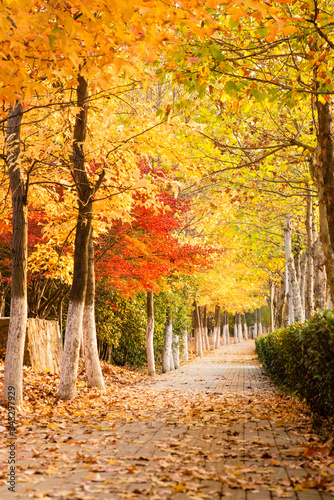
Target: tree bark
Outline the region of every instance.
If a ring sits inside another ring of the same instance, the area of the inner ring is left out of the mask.
[[[154,298],[153,291],[147,291],[147,318],[146,341],[147,362],[148,368],[148,375],[155,376],[156,372],[155,370],[154,347],[153,343],[154,329]]]
[[[246,317],[244,314],[243,318],[244,316],[244,337],[246,341],[248,338],[248,331]]]
[[[216,314],[215,316],[216,320],[215,327],[216,331],[215,342],[215,347],[217,350],[220,346],[220,336],[221,318],[221,308],[220,306],[216,306]]]
[[[258,334],[258,330],[257,313],[257,309],[255,309],[254,312],[254,325],[253,334],[253,338],[254,340],[257,336]]]
[[[313,242],[312,219],[313,206],[312,197],[309,195],[307,198],[307,211],[306,220],[307,242],[307,275],[306,296],[305,300],[306,304],[306,319],[310,319],[314,312],[314,305],[313,301],[314,295],[314,267],[312,250]]]
[[[204,355],[203,354],[202,338],[201,331],[201,321],[200,317],[199,308],[196,301],[194,301],[194,327],[195,339],[197,339],[196,346],[196,353],[200,356]]]
[[[317,141],[317,148],[313,160],[310,164],[311,174],[315,178],[318,190],[320,223],[321,237],[325,259],[326,271],[331,292],[332,300],[334,296],[334,249],[333,245],[334,239],[334,131],[333,108],[333,98],[328,95],[328,100],[325,104],[318,100],[316,102],[318,114]]]
[[[302,254],[301,259],[301,271],[300,288],[300,292],[302,308],[303,309],[305,318],[306,318],[305,302],[306,286],[307,263],[307,256],[306,252]]]
[[[188,362],[188,337],[187,328],[184,328],[183,335],[183,362],[186,363]]]
[[[162,372],[165,373],[171,371],[172,341],[172,316],[170,312],[167,312],[167,319],[164,332],[164,342],[162,362]]]
[[[88,249],[88,269],[87,284],[83,317],[83,345],[85,368],[88,387],[96,387],[104,391],[105,386],[98,354],[95,315],[95,281],[94,258],[94,252],[93,229],[90,235]]]
[[[324,257],[322,245],[319,237],[314,243],[312,248],[312,252],[314,265],[314,305],[315,309],[325,309],[326,305],[326,277]]]
[[[210,344],[208,334],[207,314],[207,307],[205,304],[203,312],[203,327],[205,344],[205,348],[206,350],[210,350]]]
[[[88,247],[92,223],[92,200],[94,192],[90,185],[85,166],[84,144],[86,139],[88,106],[87,102],[88,92],[88,86],[87,81],[79,75],[77,91],[77,104],[80,109],[76,116],[73,145],[73,162],[72,175],[75,181],[78,198],[78,216],[76,228],[73,278],[65,334],[65,340],[60,378],[59,395],[61,399],[72,399],[76,393],[76,383],[79,357],[80,339],[82,331],[84,306],[88,275]]]
[[[269,306],[270,322],[270,332],[272,332],[275,330],[274,319],[274,283],[271,279],[269,284],[270,288]]]
[[[243,340],[242,325],[241,318],[241,314],[238,314],[238,340],[241,344]]]
[[[285,251],[286,260],[289,278],[290,292],[292,298],[293,312],[294,321],[298,322],[302,322],[305,320],[301,302],[299,284],[297,280],[294,265],[294,261],[292,256],[291,245],[292,234],[291,231],[291,219],[288,217],[286,217],[286,222],[284,231]]]
[[[234,342],[235,344],[238,343],[238,333],[237,318],[237,314],[235,314],[234,319]]]
[[[262,326],[261,309],[258,309],[258,335],[262,335],[263,332],[262,327]]]
[[[176,369],[180,368],[180,364],[179,347],[179,337],[180,336],[172,334],[172,353],[174,364],[174,369]]]
[[[25,182],[20,164],[20,138],[23,107],[17,100],[14,108],[10,109],[7,123],[6,138],[7,151],[6,160],[9,175],[12,200],[12,263],[11,286],[10,318],[5,360],[4,385],[3,401],[8,400],[9,391],[16,396],[10,403],[20,405],[23,400],[22,382],[24,349],[27,323],[27,222],[28,209],[27,196],[28,187]]]

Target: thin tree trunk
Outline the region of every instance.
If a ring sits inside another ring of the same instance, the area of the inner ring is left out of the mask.
[[[84,308],[88,274],[88,247],[92,223],[92,202],[93,192],[85,168],[85,161],[84,146],[87,128],[87,118],[88,106],[87,102],[88,92],[88,83],[83,77],[78,76],[77,103],[79,110],[77,114],[74,129],[73,152],[73,165],[72,174],[76,184],[79,206],[75,241],[73,277],[65,334],[65,340],[60,378],[59,395],[61,399],[72,399],[76,393],[76,384],[79,356],[80,340],[82,333]]]
[[[271,279],[270,281],[270,292],[269,305],[270,323],[270,332],[272,332],[275,330],[274,321],[274,283]]]
[[[217,350],[220,346],[220,336],[221,318],[221,308],[220,306],[216,306],[217,313],[216,318],[216,332],[215,343],[215,347]]]
[[[234,319],[234,342],[235,344],[238,343],[238,333],[237,318],[237,314],[235,314]]]
[[[179,347],[179,336],[173,334],[172,339],[172,352],[174,364],[174,369],[176,369],[180,368],[180,364]]]
[[[315,242],[313,246],[312,251],[314,266],[314,305],[315,309],[325,309],[326,305],[326,274],[325,269],[324,256],[321,242],[319,238]]]
[[[154,298],[153,291],[147,291],[147,318],[146,341],[147,362],[148,370],[148,375],[155,376],[156,372],[155,370],[154,347],[153,341],[154,333]]]
[[[196,353],[200,356],[204,355],[203,354],[202,338],[201,331],[201,321],[200,317],[199,308],[196,301],[194,303],[194,316],[195,320],[194,325],[195,336],[197,336],[197,348]]]
[[[292,297],[293,311],[294,321],[301,322],[305,320],[301,302],[300,293],[299,283],[297,281],[291,249],[291,241],[292,237],[291,228],[291,219],[288,217],[286,217],[286,223],[284,232],[285,248],[285,253],[288,270],[289,277],[290,291]]]
[[[306,298],[306,319],[310,319],[314,312],[314,306],[313,302],[314,294],[314,267],[312,251],[313,242],[312,219],[313,205],[312,201],[312,197],[309,195],[307,198],[307,211],[306,220],[307,242],[307,275]]]
[[[238,340],[241,344],[243,340],[242,326],[241,319],[241,315],[239,312],[238,317]]]
[[[301,261],[301,271],[300,290],[301,302],[305,317],[306,318],[305,304],[306,284],[307,263],[307,256],[306,252],[302,254]]]
[[[207,315],[207,307],[205,304],[203,312],[203,326],[204,332],[205,346],[206,350],[210,350],[210,344],[208,334]]]
[[[261,309],[258,309],[258,335],[262,335],[263,332],[262,327],[262,326]]]
[[[227,340],[226,323],[226,311],[224,311],[223,314],[223,324],[222,339],[223,345],[225,345],[227,344]]]
[[[246,317],[244,314],[244,337],[246,341],[248,338],[248,331]]]
[[[83,318],[83,346],[85,366],[88,387],[96,387],[102,390],[105,388],[101,367],[99,360],[97,345],[96,325],[95,320],[95,281],[94,258],[94,252],[93,231],[92,229],[89,241],[88,252],[88,270],[87,285]]]
[[[164,342],[162,362],[162,372],[165,373],[171,371],[171,361],[172,339],[172,316],[170,312],[168,312],[167,315],[167,319],[164,332]]]
[[[170,360],[170,371],[174,371],[175,369],[174,360],[173,351],[172,353],[172,349],[171,347]]]
[[[253,339],[255,339],[257,337],[258,333],[258,328],[257,315],[257,311],[259,310],[255,309],[254,312],[254,324],[253,335]]]
[[[183,362],[186,363],[188,362],[188,337],[187,328],[184,328],[183,337]]]
[[[25,183],[20,164],[20,137],[23,107],[17,100],[14,109],[10,108],[7,124],[6,138],[7,152],[6,161],[9,174],[12,203],[12,262],[10,318],[5,360],[4,385],[3,402],[7,401],[10,393],[15,399],[10,402],[15,405],[21,405],[23,400],[22,382],[24,349],[27,323],[27,220],[28,210],[27,195],[28,187]]]
[[[226,337],[227,345],[230,345],[230,338],[229,321],[229,314],[226,310]]]

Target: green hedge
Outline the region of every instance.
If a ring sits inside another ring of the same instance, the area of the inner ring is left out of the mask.
[[[317,313],[311,320],[302,324],[296,323],[285,329],[276,331],[260,337],[256,339],[256,352],[263,366],[274,381],[287,390],[296,394],[306,401],[313,413],[325,418],[334,417],[334,313],[328,309]]]

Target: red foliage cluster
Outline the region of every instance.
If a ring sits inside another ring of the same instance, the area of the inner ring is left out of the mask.
[[[111,287],[126,295],[131,295],[140,290],[154,289],[157,281],[163,276],[167,276],[174,272],[182,272],[190,274],[201,268],[210,267],[213,250],[199,245],[181,244],[177,238],[177,231],[181,229],[182,222],[179,216],[189,209],[188,203],[166,193],[162,193],[159,198],[162,207],[157,209],[145,206],[145,199],[138,195],[131,215],[133,219],[132,223],[124,223],[120,220],[116,222],[108,234],[101,237],[98,241],[96,252],[96,267],[97,279],[105,278]]]

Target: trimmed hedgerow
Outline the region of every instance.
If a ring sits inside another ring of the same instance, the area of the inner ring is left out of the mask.
[[[275,382],[285,389],[298,395],[305,400],[313,413],[321,417],[329,418],[334,416],[334,313],[330,310],[325,310],[318,313],[310,320],[302,324],[298,323],[292,325],[285,329],[272,332],[256,339],[256,351],[264,368]]]

